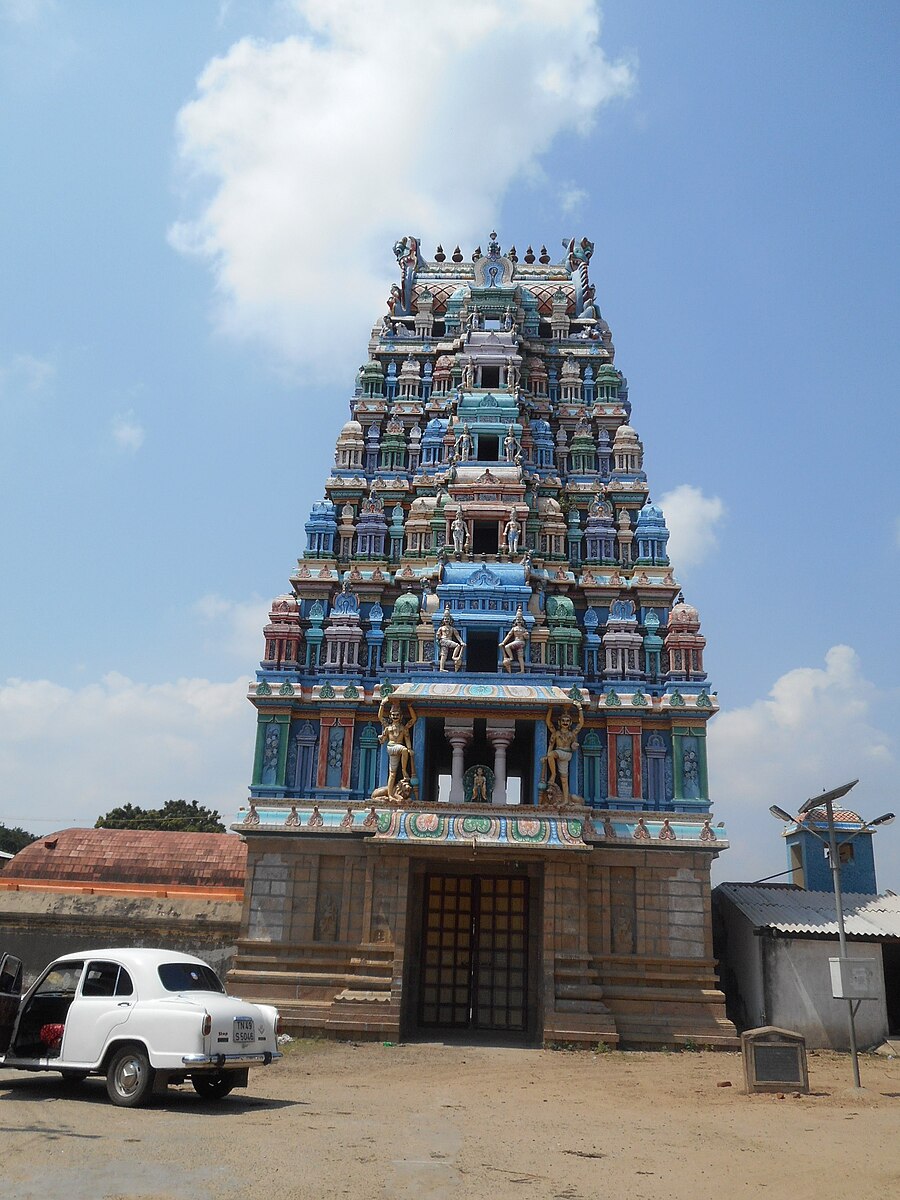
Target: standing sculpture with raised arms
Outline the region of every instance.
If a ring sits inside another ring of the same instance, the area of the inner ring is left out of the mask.
[[[547,782],[548,800],[551,787],[560,789],[563,804],[568,805],[572,803],[569,785],[569,768],[578,746],[578,734],[585,723],[581,702],[576,701],[575,706],[578,712],[578,720],[573,728],[571,716],[564,709],[559,718],[558,724],[554,726],[552,716],[553,709],[548,709],[545,720],[549,733],[548,752],[542,759],[542,782]]]
[[[416,713],[411,703],[409,707],[409,720],[404,723],[399,702],[386,696],[380,704],[378,716],[383,728],[378,740],[387,747],[389,769],[386,787],[386,797],[392,801],[400,802],[409,795],[408,789],[398,789],[398,784],[403,780],[411,787],[413,768],[413,752],[410,733],[416,721]],[[385,711],[389,706],[389,715],[385,716]]]

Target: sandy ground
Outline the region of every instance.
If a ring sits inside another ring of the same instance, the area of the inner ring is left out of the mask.
[[[809,1056],[811,1096],[743,1095],[740,1056],[733,1053],[596,1053],[427,1045],[338,1044],[296,1041],[281,1064],[251,1074],[250,1088],[216,1104],[201,1101],[189,1086],[174,1088],[147,1110],[121,1110],[109,1105],[101,1079],[72,1088],[57,1077],[0,1071],[0,1175],[3,1197],[18,1200],[204,1200],[208,1198],[430,1198],[670,1200],[767,1196],[794,1200],[869,1199],[900,1196],[900,1060],[863,1057],[863,1092],[854,1093],[848,1058],[824,1052]]]

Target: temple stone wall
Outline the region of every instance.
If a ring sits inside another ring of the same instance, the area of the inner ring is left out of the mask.
[[[711,951],[708,854],[599,847],[578,855],[570,852],[513,862],[509,855],[430,857],[427,849],[324,837],[254,838],[250,842],[245,910],[249,934],[239,942],[237,961],[228,981],[232,989],[249,998],[276,1004],[289,1031],[396,1040],[415,1032],[422,894],[420,881],[428,871],[494,874],[527,874],[531,881],[529,944],[532,972],[528,1041],[533,1043],[734,1044],[733,1026],[726,1020]]]

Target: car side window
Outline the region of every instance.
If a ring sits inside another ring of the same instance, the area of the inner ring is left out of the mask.
[[[71,997],[75,994],[84,966],[83,962],[67,962],[54,965],[47,972],[35,989],[35,995],[46,995],[50,994]]]
[[[127,971],[116,963],[92,961],[87,966],[82,987],[82,997],[110,997],[118,995],[132,995],[133,985]]]
[[[134,991],[133,983],[129,974],[124,967],[120,967],[114,995],[121,996],[129,996],[133,995]]]

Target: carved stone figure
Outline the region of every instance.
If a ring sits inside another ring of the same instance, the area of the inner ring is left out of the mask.
[[[455,672],[461,669],[464,647],[464,641],[455,627],[449,606],[445,606],[444,614],[437,636],[439,652],[439,671],[446,671],[448,658]]]
[[[468,423],[464,422],[460,433],[455,444],[455,448],[456,458],[458,462],[467,462],[471,456],[473,451],[473,440],[469,428]]]
[[[583,319],[598,320],[598,315],[595,303],[595,287],[589,284],[585,290],[584,297],[585,303],[580,315]],[[586,331],[589,337],[591,331]]]
[[[502,655],[502,669],[511,673],[514,661],[518,661],[520,673],[525,671],[525,651],[530,635],[528,628],[524,620],[523,608],[520,604],[517,609],[512,627],[500,644]]]
[[[399,701],[385,697],[380,704],[378,716],[383,728],[378,741],[386,745],[389,765],[386,793],[387,798],[395,802],[400,802],[402,798],[398,791],[397,785],[401,780],[411,781],[413,769],[413,752],[410,732],[416,721],[416,715],[413,706],[409,705],[409,719],[404,722]]]
[[[395,783],[393,796],[389,796],[387,785],[372,790],[371,800],[391,800],[395,803],[406,803],[411,799],[412,789],[408,780],[402,779]],[[364,827],[370,827],[376,823],[368,817],[363,822]]]
[[[547,778],[548,789],[557,783],[557,776],[562,794],[562,803],[568,806],[572,801],[569,786],[569,768],[578,744],[578,734],[584,724],[583,708],[580,702],[574,702],[578,712],[578,720],[573,728],[570,714],[564,710],[559,717],[558,724],[554,726],[552,718],[552,708],[548,710],[545,720],[549,733],[548,750],[547,755],[542,758],[542,782]]]
[[[516,455],[519,449],[519,444],[515,434],[514,426],[511,422],[508,427],[507,434],[504,440],[504,445],[505,459],[507,463],[514,463],[516,459]]]
[[[467,525],[460,512],[458,512],[451,526],[452,537],[454,549],[457,554],[463,554],[468,540],[468,530]]]
[[[699,761],[697,753],[691,749],[685,749],[683,756],[683,778],[686,791],[690,794],[694,793],[699,786]]]
[[[483,767],[478,766],[473,777],[471,799],[473,803],[488,803],[487,780]]]
[[[503,534],[509,555],[513,556],[517,553],[521,532],[521,525],[517,518],[514,509],[504,527]]]
[[[504,331],[510,331],[513,327],[513,322],[512,309],[510,305],[507,305],[505,309],[502,321],[502,327]]]
[[[515,393],[520,381],[520,368],[512,356],[508,356],[506,360],[506,380],[508,392]]]
[[[461,382],[463,390],[470,391],[474,388],[474,381],[475,375],[474,366],[470,361],[463,366]]]

